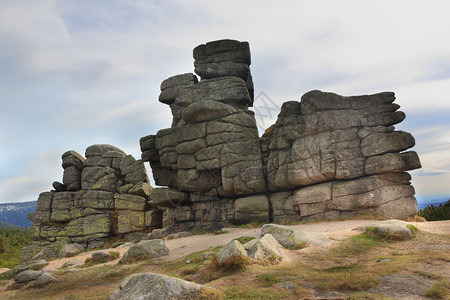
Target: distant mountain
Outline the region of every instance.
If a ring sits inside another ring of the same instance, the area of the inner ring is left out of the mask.
[[[418,205],[419,210],[423,209],[428,206],[432,205],[437,207],[441,204],[445,204],[450,198],[450,196],[445,194],[443,195],[417,195],[416,197]]]
[[[23,229],[24,227],[11,224],[6,222],[1,222],[0,220],[0,228],[8,228],[15,229],[19,228]]]
[[[32,225],[32,222],[27,219],[28,213],[34,212],[36,208],[36,201],[31,201],[29,202],[0,204],[0,222],[5,222],[17,226],[28,227]],[[0,227],[3,227],[1,223]]]

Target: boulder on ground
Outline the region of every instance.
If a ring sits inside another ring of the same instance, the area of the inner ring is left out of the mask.
[[[283,249],[282,245],[270,234],[266,234],[261,238],[252,240],[244,244],[243,247],[246,249],[248,256],[254,259],[258,259],[262,260],[268,258],[273,258],[277,260],[283,260],[283,253],[282,249]]]
[[[46,285],[49,283],[58,281],[58,279],[53,275],[47,272],[43,271],[26,270],[18,274],[14,279],[14,283],[10,285],[7,289],[10,290],[14,290],[22,288],[26,286],[39,287]]]
[[[111,254],[100,251],[97,251],[97,252],[92,253],[91,258],[93,263],[99,263],[107,261],[109,259],[110,255]]]
[[[165,300],[174,299],[221,299],[221,292],[215,289],[179,279],[160,274],[148,273],[139,273],[137,274],[133,274],[125,278],[119,286],[109,295],[108,300],[131,299]]]
[[[131,260],[147,259],[156,258],[163,256],[168,255],[168,249],[162,239],[156,239],[152,240],[144,240],[136,244],[131,246],[126,253],[125,253],[119,263],[125,263]]]
[[[218,264],[223,264],[228,263],[228,262],[248,257],[247,256],[247,254],[246,250],[240,242],[236,240],[233,240],[230,242],[221,249],[220,250],[217,255],[217,260]]]
[[[398,220],[389,220],[385,221],[377,221],[361,226],[356,229],[359,231],[370,231],[370,232],[381,236],[390,239],[399,239],[401,240],[410,238],[413,234],[409,228],[407,227],[408,223],[404,221]]]
[[[31,260],[23,263],[13,268],[8,271],[1,274],[0,275],[0,279],[10,279],[17,275],[18,274],[24,271],[31,270],[38,270],[42,268],[48,264],[46,260],[42,259],[38,259],[40,260]]]
[[[294,228],[289,226],[285,226],[274,224],[265,224],[261,230],[261,235],[271,234],[284,248],[294,247],[300,243],[307,242],[313,245],[323,247],[328,246],[331,242],[328,236],[322,233],[308,232]]]
[[[55,250],[49,247],[44,247],[44,248],[31,258],[31,260],[39,260],[43,259],[45,260],[54,259],[58,257],[58,253],[54,251]]]
[[[62,246],[61,252],[61,256],[64,257],[72,257],[77,255],[84,250],[84,247],[80,244],[66,244]]]

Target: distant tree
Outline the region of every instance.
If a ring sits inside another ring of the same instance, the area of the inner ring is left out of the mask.
[[[424,218],[428,221],[449,220],[450,220],[450,198],[445,204],[441,204],[438,206],[430,205],[419,211],[418,215]]]
[[[7,244],[3,236],[0,236],[0,253],[5,253],[8,249]]]

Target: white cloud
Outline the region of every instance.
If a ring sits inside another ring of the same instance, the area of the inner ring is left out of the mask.
[[[300,99],[301,95],[312,89],[320,89],[346,95],[369,94],[387,90],[396,92],[397,102],[407,114],[450,111],[450,66],[450,40],[444,38],[450,29],[447,13],[450,5],[447,1],[289,1],[210,1],[202,0],[161,2],[132,0],[128,1],[59,1],[55,0],[25,1],[0,1],[0,80],[2,110],[0,114],[0,136],[6,145],[2,147],[2,180],[37,177],[57,179],[55,170],[46,172],[44,166],[23,165],[23,161],[44,161],[51,164],[54,159],[37,157],[56,149],[58,159],[62,152],[75,147],[81,154],[89,144],[108,142],[139,155],[138,138],[169,126],[171,122],[170,109],[157,101],[161,81],[172,75],[193,71],[192,49],[199,44],[223,38],[249,40],[252,53],[252,66],[256,96],[263,90],[279,108],[284,101]],[[445,170],[449,164],[448,149],[450,134],[445,128],[448,124],[429,119],[414,127],[417,146],[425,170]],[[259,103],[255,103],[256,115],[266,113]],[[266,128],[275,118],[262,119]]]

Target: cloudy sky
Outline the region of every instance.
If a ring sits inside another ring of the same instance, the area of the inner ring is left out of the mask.
[[[450,195],[450,31],[450,1],[279,1],[170,1],[108,0],[98,1],[16,0],[12,1],[0,0],[0,203],[36,200],[40,192],[50,190],[52,181],[62,181],[61,154],[70,149],[83,154],[88,145],[104,143],[112,144],[139,158],[139,138],[171,125],[170,109],[157,101],[160,83],[170,76],[193,71],[192,48],[208,41],[227,38],[249,42],[252,54],[251,69],[255,86],[257,123],[266,128],[274,121],[282,102],[299,99],[307,91],[315,89],[346,95],[370,94],[385,91],[394,91],[407,119],[397,129],[411,132],[416,139],[415,149],[419,154],[424,168],[412,172],[414,185],[418,196],[446,197]]]

